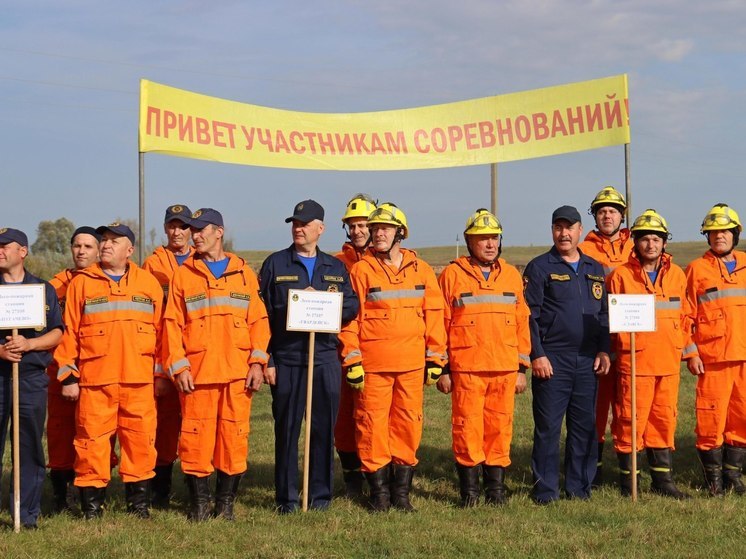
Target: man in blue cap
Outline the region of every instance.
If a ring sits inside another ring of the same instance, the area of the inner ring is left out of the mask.
[[[552,235],[554,246],[547,252],[533,259],[524,271],[525,296],[530,312],[533,412],[535,426],[532,465],[534,481],[532,497],[537,504],[547,504],[559,498],[559,446],[562,421],[566,416],[567,430],[565,460],[565,493],[568,498],[589,499],[597,464],[597,446],[595,440],[595,402],[597,386],[596,375],[605,375],[610,368],[607,300],[602,265],[577,249],[582,232],[581,216],[573,206],[560,206],[552,214]]]
[[[14,362],[19,364],[19,428],[21,493],[20,498],[20,523],[26,528],[35,529],[40,511],[40,504],[46,464],[42,439],[46,414],[48,377],[45,370],[52,360],[52,351],[62,337],[63,321],[54,287],[24,270],[24,260],[28,254],[28,240],[24,233],[16,229],[2,228],[0,232],[0,286],[24,284],[45,284],[46,326],[37,329],[29,328],[20,329],[15,336],[10,329],[0,329],[0,459],[3,454],[12,408],[12,369]]]
[[[260,273],[261,293],[267,308],[272,334],[269,347],[271,359],[264,376],[272,391],[275,428],[275,495],[277,510],[282,514],[293,512],[298,508],[298,440],[305,409],[309,344],[309,333],[286,330],[288,295],[289,289],[306,289],[343,292],[342,322],[346,323],[356,317],[360,303],[350,284],[348,273],[341,261],[317,248],[319,239],[324,230],[324,209],[315,200],[305,200],[296,204],[292,215],[284,221],[292,224],[293,245],[273,254],[264,261]],[[338,355],[338,340],[335,334],[317,333],[315,337],[313,407],[311,418],[311,431],[309,507],[318,510],[328,509],[332,496],[334,458],[333,453],[333,433],[338,410],[341,379],[341,367]]]

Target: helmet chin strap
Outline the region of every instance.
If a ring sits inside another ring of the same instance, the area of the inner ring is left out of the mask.
[[[481,260],[475,256],[467,241],[467,249],[471,258],[480,265],[485,267],[489,267],[499,260],[502,250],[502,238],[499,244],[496,257],[490,261],[485,261]]]
[[[404,239],[403,233],[403,229],[400,227],[398,227],[394,237],[390,246],[386,251],[376,251],[377,253],[385,255],[386,257],[390,259],[390,253],[396,243]],[[369,244],[371,240],[370,234],[368,242]]]

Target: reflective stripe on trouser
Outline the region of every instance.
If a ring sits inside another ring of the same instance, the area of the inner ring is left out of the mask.
[[[559,498],[560,436],[564,417],[567,428],[564,465],[566,493],[573,497],[587,498],[590,494],[592,481],[595,475],[597,466],[597,444],[595,430],[595,400],[597,383],[593,368],[594,357],[579,355],[572,351],[561,354],[546,353],[553,367],[553,375],[548,380],[532,376],[533,414],[535,427],[532,454],[532,468],[534,481],[533,496],[537,500],[548,501]]]
[[[179,454],[182,470],[186,474],[202,477],[209,476],[216,468],[228,475],[242,474],[247,468],[249,424],[252,398],[245,388],[245,379],[239,379],[229,383],[207,384],[197,384],[192,394],[181,394],[182,420],[179,444]]]
[[[697,424],[696,429],[696,448],[705,451],[720,447],[723,443],[739,447],[746,446],[746,361],[732,363],[708,363],[704,365],[705,373],[698,376],[695,403]]]
[[[72,470],[75,462],[75,449],[74,445],[75,429],[75,418],[77,402],[63,399],[61,395],[61,384],[56,380],[50,380],[48,391],[47,416],[47,426],[48,468],[58,470]]]
[[[510,464],[510,446],[512,438],[516,372],[479,372],[473,373],[455,372],[450,375],[453,383],[452,400],[452,426],[453,450],[456,462],[467,467],[475,466],[484,462],[488,465],[506,467]]]
[[[356,432],[356,439],[363,472],[373,473],[390,463],[415,466],[417,462],[416,454],[422,435],[423,413],[423,390],[424,368],[409,372],[389,373],[366,373],[365,387],[357,399],[355,412]]]
[[[636,376],[636,383],[636,447],[637,451],[647,448],[662,449],[668,448],[673,449],[676,426],[678,393],[680,380],[680,374],[661,376]],[[614,429],[614,447],[616,452],[628,454],[632,452],[631,429],[631,375],[619,374],[617,383],[616,418]]]
[[[608,423],[610,411],[612,416],[610,430],[613,434],[615,419],[615,409],[614,405],[615,399],[617,380],[616,382],[617,374],[615,365],[612,363],[610,371],[605,375],[598,377],[598,384],[596,402],[596,433],[598,442],[604,442]]]
[[[45,475],[45,455],[42,441],[47,403],[47,385],[49,378],[43,369],[30,369],[21,365],[19,377],[19,403],[20,505],[20,520],[22,524],[35,524],[40,513],[40,507]],[[6,440],[11,439],[9,427],[12,415],[12,376],[8,374],[0,375],[0,456],[2,456]],[[9,490],[12,515],[14,498],[12,480],[9,484]],[[6,482],[12,479],[12,469],[6,469]]]
[[[167,392],[163,395],[156,398],[157,422],[157,426],[155,444],[157,456],[156,465],[161,466],[167,465],[172,463],[176,460],[179,435],[181,424],[181,409],[179,393],[173,384],[169,379]]]
[[[298,444],[306,407],[307,365],[293,366],[276,363],[276,383],[272,388],[272,408],[275,425],[275,498],[277,506],[293,508],[298,504],[299,488]],[[313,508],[324,507],[331,501],[333,490],[334,451],[333,436],[339,403],[341,368],[339,361],[315,365],[313,379],[309,476],[309,505]]]
[[[339,406],[334,432],[334,444],[336,449],[342,452],[358,453],[355,438],[354,403],[354,394],[355,390],[348,385],[343,375],[341,382],[341,386]]]
[[[110,480],[111,455],[112,447],[111,437],[115,434],[119,437],[120,450],[119,475],[124,483],[143,481],[153,477],[156,455],[154,443],[156,427],[156,414],[152,383],[142,384],[115,384],[100,386],[81,386],[77,417],[75,443],[76,453],[75,470],[76,476],[75,485],[82,487],[105,487]]]

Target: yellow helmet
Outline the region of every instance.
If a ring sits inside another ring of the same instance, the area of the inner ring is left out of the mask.
[[[362,217],[367,218],[377,207],[376,201],[366,194],[362,193],[355,194],[347,204],[345,213],[342,218],[342,222],[346,222],[346,219]]]
[[[627,206],[625,199],[621,193],[611,186],[607,186],[597,193],[597,194],[591,203],[589,214],[594,216],[599,207],[611,205],[616,207],[623,215]]]
[[[727,230],[737,227],[739,234],[742,230],[742,226],[738,214],[726,204],[722,203],[718,203],[710,210],[703,220],[700,231],[703,235],[710,231]]]
[[[480,208],[468,218],[464,232],[464,236],[471,235],[481,235],[485,234],[496,235],[502,235],[502,226],[497,218],[485,208]]]
[[[408,236],[408,228],[406,216],[394,203],[386,202],[377,207],[368,217],[368,225],[369,227],[375,224],[384,224],[396,226],[402,230],[401,238],[405,240]]]
[[[642,234],[646,232],[661,233],[668,239],[670,235],[666,220],[654,209],[647,209],[638,217],[634,221],[630,229],[633,234]]]

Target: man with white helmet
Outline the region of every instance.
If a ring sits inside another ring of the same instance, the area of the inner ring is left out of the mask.
[[[743,227],[738,214],[726,204],[718,203],[709,211],[702,222],[701,233],[706,236],[710,249],[701,257],[690,263],[687,269],[687,302],[690,317],[694,325],[692,356],[688,359],[687,366],[691,373],[697,376],[696,403],[696,445],[704,470],[705,479],[711,496],[720,496],[726,490],[732,490],[739,495],[746,494],[746,486],[742,480],[741,472],[746,454],[746,252],[735,250]]]
[[[502,505],[507,499],[505,471],[510,464],[510,451],[515,393],[522,393],[526,387],[526,370],[530,365],[529,311],[524,299],[522,279],[519,271],[501,258],[502,226],[495,216],[485,209],[479,209],[468,219],[464,233],[469,255],[460,257],[445,268],[439,279],[445,303],[445,325],[448,336],[449,369],[438,381],[438,389],[445,394],[452,393],[452,427],[453,447],[460,486],[461,506],[468,507],[478,504],[480,492],[480,469],[484,480],[485,503]]]

